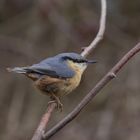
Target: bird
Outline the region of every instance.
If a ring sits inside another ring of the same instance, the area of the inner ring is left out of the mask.
[[[55,102],[57,105],[58,109],[63,110],[63,105],[61,102],[60,98],[72,92],[79,84],[81,80],[83,73],[89,64],[95,63],[98,61],[93,60],[89,60],[80,55],[80,54],[72,52],[67,52],[69,53],[61,53],[55,56],[47,58],[36,64],[34,64],[30,66],[23,67],[7,68],[8,71],[17,73],[22,74],[29,78],[33,81],[35,86],[44,94],[49,96],[51,100],[50,102]]]

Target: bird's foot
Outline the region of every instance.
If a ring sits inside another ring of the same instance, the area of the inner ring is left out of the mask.
[[[61,113],[63,110],[63,105],[58,97],[55,96],[54,98],[54,95],[52,100],[48,102],[48,105],[52,103],[56,103],[57,104],[56,108],[57,108],[58,111],[59,109]]]
[[[57,108],[61,113],[63,110],[63,105],[59,99],[57,102],[56,100],[57,104]]]

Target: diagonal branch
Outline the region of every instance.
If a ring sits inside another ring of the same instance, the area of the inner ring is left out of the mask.
[[[90,101],[96,96],[103,87],[109,83],[112,79],[116,77],[116,75],[120,70],[134,55],[140,51],[140,43],[139,43],[126,54],[124,56],[108,73],[98,82],[95,86],[84,98],[75,108],[70,114],[69,114],[61,121],[55,126],[47,132],[44,136],[45,139],[47,139],[54,135],[57,132],[61,129],[67,124],[75,118],[80,112],[89,102]]]

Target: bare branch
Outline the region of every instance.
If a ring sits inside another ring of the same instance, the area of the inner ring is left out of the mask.
[[[50,103],[48,106],[47,111],[43,116],[38,127],[33,136],[31,140],[42,140],[43,139],[43,135],[45,131],[46,127],[48,123],[52,113],[56,106],[56,103]]]
[[[102,39],[105,31],[106,21],[106,12],[107,14],[106,10],[107,12],[106,4],[106,0],[101,0],[101,12],[100,25],[99,30],[95,38],[88,47],[87,46],[81,54],[82,56],[87,57],[87,54],[88,56],[90,52],[94,50],[97,46],[97,45]]]
[[[55,126],[47,132],[46,133],[44,136],[44,139],[47,139],[51,137],[52,136],[61,129],[67,124],[75,118],[80,112],[89,102],[90,101],[94,98],[105,85],[114,78],[116,77],[116,75],[119,71],[133,56],[140,51],[140,43],[139,43],[126,54],[124,56],[108,73],[98,82],[95,86],[84,98],[75,108],[71,113],[70,113],[61,121]]]

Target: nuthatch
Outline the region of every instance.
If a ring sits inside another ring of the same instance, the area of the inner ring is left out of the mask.
[[[60,101],[60,97],[61,97],[68,94],[76,88],[79,84],[81,80],[81,77],[84,71],[89,63],[96,63],[96,61],[86,59],[80,55],[76,53],[62,53],[52,57],[48,58],[44,60],[37,64],[33,64],[32,66],[22,67],[16,67],[12,69],[8,67],[8,71],[13,72],[19,73],[23,74],[33,80],[36,87],[40,90],[45,94],[50,96],[51,99],[56,102],[58,107],[62,109],[62,104]]]

